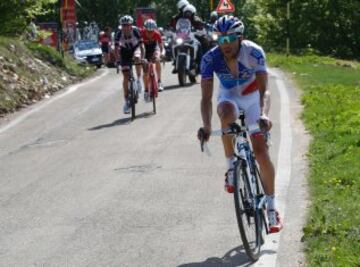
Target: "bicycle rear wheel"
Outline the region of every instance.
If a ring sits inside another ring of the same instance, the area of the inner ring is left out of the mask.
[[[246,161],[241,160],[236,163],[235,169],[234,182],[235,189],[234,198],[236,215],[241,238],[243,243],[244,248],[249,258],[253,261],[257,261],[260,255],[260,250],[262,239],[261,233],[262,231],[262,216],[261,211],[256,209],[257,199],[257,192],[252,192],[250,184],[250,180],[247,173],[246,168]]]

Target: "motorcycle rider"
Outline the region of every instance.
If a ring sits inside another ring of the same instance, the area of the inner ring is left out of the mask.
[[[187,19],[191,22],[191,26],[196,30],[202,31],[204,28],[205,23],[196,15],[196,9],[193,5],[189,4],[185,5],[183,8],[184,4],[183,0],[178,3],[178,8],[183,12],[181,12],[176,16],[172,20],[170,24],[171,28],[176,31],[176,26],[179,19]],[[197,45],[198,49],[197,48],[196,62],[198,67],[196,70],[197,73],[199,73],[199,69],[202,55],[202,47],[205,46],[204,38],[202,37],[196,36],[195,43],[193,44]],[[172,72],[173,73],[177,73],[176,66],[175,66]],[[180,2],[183,5],[179,5]],[[198,38],[200,42],[197,41]]]
[[[218,14],[216,11],[212,11],[210,15],[210,18],[209,23],[206,24],[207,35],[208,45],[207,50],[205,50],[204,54],[210,49],[216,46],[217,44],[217,36],[214,32],[214,25],[218,18]]]
[[[218,18],[218,13],[216,11],[212,11],[210,15],[210,25],[211,25],[213,26],[217,20]]]
[[[132,60],[134,59],[135,63],[140,63],[142,58],[144,58],[145,50],[144,52],[143,40],[139,29],[135,26],[133,26],[134,21],[132,17],[128,15],[124,15],[120,20],[121,29],[117,33],[115,39],[115,45],[117,57],[120,59],[120,63],[123,74],[123,86],[124,92],[125,102],[123,110],[126,115],[130,112],[130,103],[128,100],[128,96],[129,94],[128,89],[129,71]],[[137,77],[136,81],[139,93],[140,93],[142,89],[141,84],[141,65],[136,65],[136,73]]]
[[[190,4],[187,0],[181,0],[177,3],[178,13],[179,14],[174,15],[171,19],[169,24],[172,29],[175,30],[176,26],[176,24],[177,20],[181,17],[183,17],[183,10],[186,6]]]

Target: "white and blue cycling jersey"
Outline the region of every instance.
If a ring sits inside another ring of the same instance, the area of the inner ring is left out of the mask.
[[[238,71],[239,69],[238,77],[233,77],[224,59],[222,52],[218,46],[210,50],[203,56],[201,64],[201,71],[202,79],[212,79],[215,72],[220,82],[220,91],[229,91],[243,95],[250,93],[256,90],[256,73],[267,72],[265,56],[263,49],[258,45],[251,41],[247,40],[243,40],[241,43],[241,48],[238,57]]]
[[[216,47],[209,51],[202,57],[201,70],[202,79],[212,79],[215,72],[220,82],[220,88],[217,100],[218,105],[224,102],[230,103],[235,107],[235,111],[238,113],[240,108],[245,111],[245,120],[247,125],[253,128],[250,132],[251,134],[255,134],[259,133],[258,123],[260,116],[260,96],[256,80],[256,73],[267,73],[266,61],[264,52],[262,48],[253,42],[244,39],[241,43],[241,48],[237,58],[238,66],[238,76],[234,78],[231,72],[225,61],[222,53],[219,47]]]

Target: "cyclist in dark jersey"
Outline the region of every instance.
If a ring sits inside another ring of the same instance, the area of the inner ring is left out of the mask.
[[[128,89],[129,69],[130,63],[134,60],[135,63],[141,63],[141,61],[144,57],[144,52],[143,42],[140,31],[137,27],[133,26],[134,21],[132,17],[128,15],[124,15],[120,20],[121,29],[117,33],[115,39],[115,45],[117,53],[117,56],[120,60],[120,64],[122,69],[123,75],[123,85],[125,101],[124,110],[125,115],[130,112],[130,105],[128,99]],[[142,69],[140,65],[136,65],[136,70],[137,78],[136,82],[140,93],[142,89],[141,80],[141,69]]]

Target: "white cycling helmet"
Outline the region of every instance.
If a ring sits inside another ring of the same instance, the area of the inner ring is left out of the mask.
[[[195,14],[197,10],[196,10],[195,6],[194,6],[190,4],[188,5],[183,9],[183,13],[186,14],[184,13],[189,12],[193,15]]]
[[[134,21],[132,17],[130,15],[126,15],[120,18],[120,25],[132,25]]]
[[[144,24],[145,29],[149,31],[153,31],[153,30],[157,29],[157,25],[155,21],[152,19],[147,19]]]
[[[214,18],[218,19],[218,15],[217,11],[212,11],[210,15],[210,18]]]
[[[189,0],[180,0],[177,4],[177,8],[181,11],[188,5],[191,4],[187,1]]]
[[[219,33],[220,34],[232,34],[234,33],[238,35],[238,36],[242,36],[244,31],[245,26],[244,26],[243,22],[238,19],[239,18],[232,16],[227,15],[220,17],[215,23],[214,27],[214,31]]]

